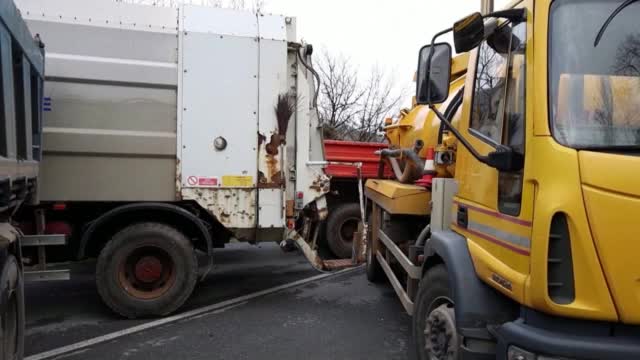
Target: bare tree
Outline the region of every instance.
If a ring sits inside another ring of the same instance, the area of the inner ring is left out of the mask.
[[[364,93],[358,88],[357,69],[351,65],[349,59],[342,56],[335,57],[325,50],[321,55],[320,63],[318,68],[321,79],[321,84],[319,100],[319,105],[320,116],[325,128],[325,136],[328,138],[343,138],[349,131],[350,123],[357,113],[357,106]]]
[[[325,139],[345,139],[363,141],[372,141],[377,140],[377,132],[385,117],[391,114],[398,106],[403,94],[395,91],[395,85],[392,78],[388,76],[378,67],[373,68],[365,81],[361,80],[361,74],[348,58],[341,56],[334,56],[325,50],[321,56],[320,63],[318,67],[321,79],[319,103],[320,116],[324,126]]]
[[[383,72],[380,68],[376,66],[372,69],[368,79],[364,84],[363,89],[363,95],[359,103],[358,110],[354,125],[357,130],[351,137],[355,140],[360,141],[375,141],[379,139],[377,133],[386,117],[393,112],[396,112],[404,92],[394,93],[395,87],[393,80]]]
[[[614,72],[619,75],[636,76],[640,76],[640,33],[628,35],[618,48],[616,54],[616,62],[614,66]]]

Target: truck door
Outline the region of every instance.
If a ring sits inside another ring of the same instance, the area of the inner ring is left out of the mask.
[[[524,296],[524,283],[529,272],[531,233],[533,186],[527,179],[527,165],[523,170],[515,172],[501,172],[478,161],[464,148],[459,146],[456,171],[460,191],[454,199],[453,229],[467,237],[470,251],[479,276],[507,295],[522,301]],[[484,156],[499,144],[508,145],[524,157],[526,150],[526,139],[532,132],[532,109],[526,100],[531,92],[526,80],[533,77],[527,62],[533,55],[531,48],[533,11],[533,1],[527,0],[515,6],[528,8],[526,23],[502,23],[496,32],[480,45],[471,55],[467,80],[460,131]]]

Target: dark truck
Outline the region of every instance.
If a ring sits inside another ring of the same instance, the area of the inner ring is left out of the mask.
[[[0,327],[0,354],[3,359],[23,359],[23,342],[25,317],[24,312],[23,268],[21,260],[21,247],[38,241],[37,237],[24,238],[21,232],[12,222],[13,215],[23,206],[37,203],[39,162],[41,158],[41,134],[42,102],[44,71],[44,48],[38,37],[33,37],[12,1],[0,1]]]

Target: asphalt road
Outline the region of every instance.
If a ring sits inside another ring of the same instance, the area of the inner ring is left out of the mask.
[[[410,359],[410,321],[390,287],[368,284],[362,270],[355,270],[236,304],[230,307],[172,323],[80,350],[60,357],[66,359],[303,359]],[[113,314],[101,303],[96,290],[92,273],[92,264],[81,264],[75,268],[72,281],[57,283],[36,283],[27,285],[27,334],[25,346],[27,356],[141,324],[146,320],[124,320]],[[317,275],[299,253],[283,253],[273,244],[264,244],[258,247],[237,244],[216,253],[217,267],[209,278],[199,286],[182,311],[187,311]]]

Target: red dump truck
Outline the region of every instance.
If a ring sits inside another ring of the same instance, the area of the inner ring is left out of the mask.
[[[327,199],[329,212],[326,222],[326,245],[333,255],[338,258],[348,258],[352,257],[353,235],[357,230],[361,217],[358,186],[360,177],[363,180],[370,178],[391,177],[390,169],[386,167],[383,174],[379,174],[380,158],[376,151],[387,148],[389,144],[379,143],[330,140],[324,140],[325,157],[328,164],[325,168],[325,174],[331,177],[331,192]]]

